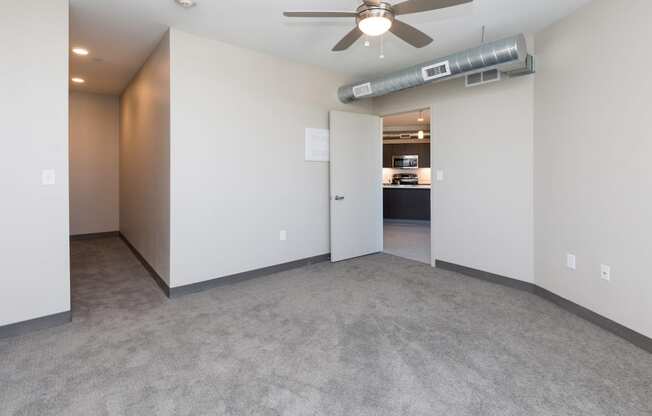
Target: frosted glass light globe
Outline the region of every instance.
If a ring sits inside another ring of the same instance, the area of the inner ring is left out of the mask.
[[[360,30],[364,33],[369,36],[379,36],[385,33],[390,29],[392,25],[392,21],[385,17],[370,16],[360,21],[358,25]]]

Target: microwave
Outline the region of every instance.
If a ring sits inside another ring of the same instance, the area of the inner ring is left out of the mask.
[[[416,169],[419,167],[418,162],[418,155],[405,155],[401,156],[392,156],[392,167],[399,169]]]

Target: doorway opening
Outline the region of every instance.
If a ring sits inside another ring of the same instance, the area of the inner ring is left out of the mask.
[[[383,230],[384,252],[431,265],[431,108],[424,108],[403,113],[383,116]]]

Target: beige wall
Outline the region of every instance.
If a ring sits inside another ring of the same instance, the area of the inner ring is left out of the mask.
[[[166,35],[122,95],[120,102],[120,230],[164,280],[169,281],[170,245],[170,61],[169,36]]]
[[[3,1],[0,14],[0,113],[2,117],[0,124],[0,195],[0,326],[70,310],[68,182],[68,0],[32,0],[28,2]],[[44,186],[41,181],[42,171],[52,169],[56,174],[56,184]]]
[[[536,282],[541,286],[648,336],[652,336],[652,237],[652,123],[652,83],[649,73],[652,66],[649,43],[652,38],[652,2],[645,0],[614,1],[596,0],[586,7],[537,35],[538,70],[536,83],[535,126]],[[565,269],[566,252],[577,255],[577,271]],[[611,265],[612,281],[608,282],[600,278],[600,264]]]
[[[379,114],[386,115],[432,106],[431,139],[432,181],[432,258],[502,275],[533,283],[533,195],[532,182],[533,160],[533,106],[534,80],[531,76],[465,89],[463,78],[429,85],[374,99],[374,108]],[[436,170],[444,170],[445,179],[442,183],[434,180]]]
[[[327,163],[304,161],[304,132],[306,127],[328,128],[328,111],[334,109],[370,111],[369,103],[353,106],[340,104],[336,96],[337,87],[351,80],[329,72],[195,36],[172,29],[172,286],[179,286],[330,252],[329,229],[329,172]],[[287,230],[288,241],[279,241],[279,230]]]
[[[115,231],[119,230],[119,98],[115,96],[70,92],[70,142],[69,146],[70,194],[70,234],[75,235]]]

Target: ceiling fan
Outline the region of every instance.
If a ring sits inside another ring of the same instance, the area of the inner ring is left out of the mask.
[[[421,48],[431,43],[433,39],[412,26],[395,19],[396,16],[423,12],[450,7],[472,2],[474,0],[408,0],[394,5],[380,0],[363,0],[363,4],[359,6],[355,12],[284,12],[285,17],[301,17],[332,18],[355,17],[357,26],[335,45],[332,51],[344,51],[364,35],[372,36],[379,36],[389,31],[404,41],[417,48]]]

